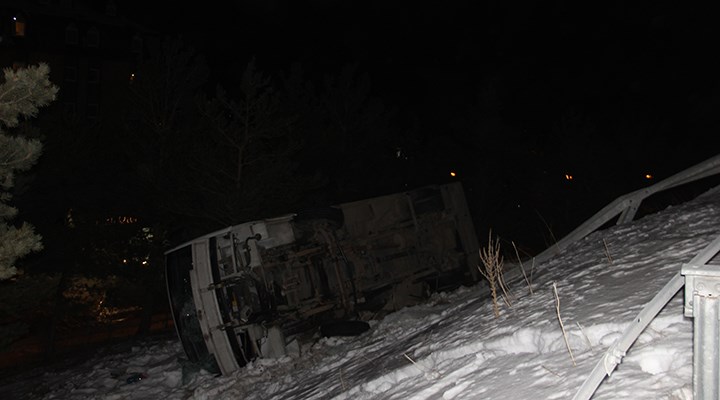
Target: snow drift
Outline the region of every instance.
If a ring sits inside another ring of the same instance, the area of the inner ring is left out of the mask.
[[[168,339],[140,342],[123,352],[104,352],[87,361],[60,369],[50,367],[3,380],[0,392],[2,398],[82,399],[419,399],[571,399],[598,360],[642,308],[680,268],[720,233],[720,191],[715,190],[684,204],[667,209],[634,222],[594,233],[533,269],[533,295],[521,280],[511,285],[512,307],[503,304],[497,319],[483,285],[435,295],[425,304],[403,309],[371,323],[371,329],[361,336],[350,338],[303,338],[299,353],[276,360],[258,360],[231,376],[216,377],[182,361],[182,351],[178,340]],[[692,321],[683,316],[682,291],[664,309],[639,338],[613,374],[600,387],[593,399],[688,399],[692,397]],[[563,319],[576,365],[571,360],[557,318],[553,282],[557,285]],[[148,378],[128,385],[124,379],[132,373],[145,373]]]

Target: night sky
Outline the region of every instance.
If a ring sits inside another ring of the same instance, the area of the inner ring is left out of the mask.
[[[668,1],[645,4],[615,2],[580,6],[577,2],[487,2],[455,1],[424,3],[373,1],[256,1],[176,3],[149,9],[147,3],[121,3],[119,8],[153,29],[181,38],[205,57],[211,69],[210,83],[231,87],[250,58],[256,57],[258,68],[276,77],[288,72],[293,64],[301,64],[308,77],[319,82],[350,64],[371,80],[372,94],[393,111],[392,128],[398,136],[379,152],[401,151],[405,165],[387,174],[403,174],[408,186],[462,179],[471,203],[481,210],[473,210],[479,232],[499,224],[514,225],[508,232],[523,231],[522,225],[539,226],[529,230],[545,230],[553,224],[561,235],[619,195],[650,184],[716,154],[719,99],[718,95],[717,24],[710,9]]]

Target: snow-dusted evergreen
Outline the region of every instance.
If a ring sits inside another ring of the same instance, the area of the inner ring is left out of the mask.
[[[54,100],[57,89],[49,80],[49,69],[46,64],[15,70],[9,68],[4,70],[4,80],[0,86],[0,281],[17,275],[15,261],[33,251],[42,249],[41,238],[34,231],[31,225],[24,223],[17,226],[12,223],[17,213],[17,209],[9,204],[15,173],[27,170],[36,163],[41,153],[41,143],[37,140],[15,135],[7,130],[17,127],[22,119],[36,116],[39,109]]]

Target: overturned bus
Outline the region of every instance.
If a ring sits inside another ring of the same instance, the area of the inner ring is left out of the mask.
[[[235,225],[195,239],[166,252],[167,287],[177,334],[190,361],[212,365],[224,374],[232,373],[256,357],[276,357],[284,355],[288,338],[331,321],[367,319],[422,300],[430,291],[442,289],[442,285],[475,276],[478,253],[476,235],[460,183],[450,183],[394,194]]]

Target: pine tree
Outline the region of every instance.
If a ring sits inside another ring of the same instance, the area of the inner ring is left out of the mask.
[[[21,119],[35,117],[39,108],[47,105],[54,100],[58,89],[49,80],[49,69],[46,64],[15,70],[8,68],[4,70],[4,81],[0,85],[0,281],[11,278],[18,273],[15,263],[18,259],[34,251],[42,250],[41,238],[28,223],[23,223],[18,226],[11,223],[19,210],[9,204],[15,173],[27,170],[36,163],[41,153],[41,143],[37,140],[9,134],[5,130],[16,127]]]

